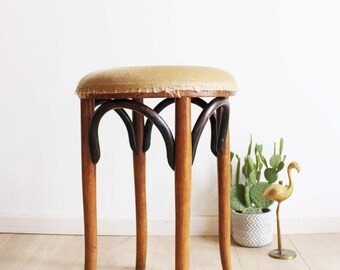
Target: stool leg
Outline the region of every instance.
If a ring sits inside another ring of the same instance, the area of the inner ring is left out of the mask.
[[[228,132],[225,149],[217,156],[218,178],[218,185],[219,207],[219,240],[220,254],[222,266],[223,270],[231,270],[230,247],[230,183],[230,143],[229,130]],[[221,107],[217,112],[217,125],[218,127],[220,122],[221,116]]]
[[[83,197],[84,218],[85,232],[85,270],[95,270],[97,266],[97,226],[96,203],[96,166],[92,162],[90,153],[88,135],[92,115],[94,111],[94,99],[81,99],[81,139],[82,161],[82,175]]]
[[[189,270],[189,254],[190,232],[190,211],[191,189],[191,178],[192,156],[191,127],[191,98],[177,98],[175,102],[176,109],[175,148],[175,174],[176,224],[176,270]]]
[[[144,116],[138,113],[133,112],[133,121],[135,129],[137,141],[138,149],[138,153],[133,153],[134,172],[135,186],[135,198],[136,220],[136,270],[144,270],[146,267],[147,243],[147,219],[146,196],[145,169],[145,161],[146,159],[144,151],[143,153],[143,148]],[[142,98],[141,100],[136,101],[143,102]]]

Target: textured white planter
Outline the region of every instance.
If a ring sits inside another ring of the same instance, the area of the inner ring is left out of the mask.
[[[258,214],[241,214],[236,212],[232,209],[231,217],[232,229],[231,227],[233,240],[240,245],[248,247],[261,247],[267,245],[271,243],[273,239],[273,232],[275,212],[272,210],[267,211],[269,212]]]

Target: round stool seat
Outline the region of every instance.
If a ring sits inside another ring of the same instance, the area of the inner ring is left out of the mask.
[[[98,99],[113,98],[125,98],[130,97],[134,98],[153,97],[213,97],[234,95],[237,88],[235,79],[228,73],[220,69],[208,67],[186,66],[150,66],[148,67],[135,67],[115,68],[91,73],[82,78],[78,85],[76,92],[80,98],[94,98]]]

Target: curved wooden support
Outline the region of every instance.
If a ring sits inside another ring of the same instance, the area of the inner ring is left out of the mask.
[[[113,109],[119,112],[117,112],[122,118],[127,127],[130,126],[130,121],[133,128],[133,126],[130,117],[126,118],[126,112],[122,113],[119,109],[130,109],[143,115],[149,119],[158,128],[162,135],[166,145],[168,163],[173,170],[174,168],[174,139],[173,135],[171,131],[164,120],[153,110],[147,106],[141,103],[131,100],[123,99],[125,100],[118,99],[105,102],[96,110],[92,118],[91,123],[89,134],[89,141],[91,153],[92,160],[95,165],[100,159],[100,148],[98,134],[98,128],[100,121],[105,114],[109,111]],[[136,141],[136,137],[134,132],[130,132],[129,135],[133,136],[132,141]],[[131,148],[137,152],[138,150]],[[130,143],[131,146],[131,140]]]
[[[150,148],[151,140],[151,135],[153,124],[151,120],[149,118],[146,122],[144,130],[144,136],[143,147],[143,151],[145,152]],[[163,100],[153,109],[158,114],[164,109],[175,102],[175,99],[173,98],[167,98]]]
[[[124,109],[114,109],[114,110],[120,117],[124,123],[126,127],[128,134],[129,139],[129,143],[131,148],[134,152],[138,153],[137,141],[135,131],[134,126],[129,116],[125,111]],[[110,100],[95,100],[95,106],[97,107]]]
[[[221,115],[221,119],[218,124],[219,124],[219,132],[217,140],[217,154],[219,154],[224,150],[226,146],[226,142],[229,125],[229,119],[230,111],[229,100],[225,98],[223,103],[225,103],[222,105],[218,107],[222,109]]]
[[[226,145],[226,137],[228,129],[229,121],[229,103],[228,99],[224,98],[215,98],[204,108],[197,120],[193,129],[192,134],[192,149],[193,153],[192,158],[194,162],[197,146],[204,128],[209,118],[211,118],[214,114],[217,109],[220,108],[222,109],[222,114],[221,121],[217,124],[220,126],[217,140],[216,155],[223,151]],[[216,135],[214,145],[216,145]]]
[[[118,114],[124,123],[128,132],[129,139],[129,143],[131,148],[134,152],[138,153],[138,149],[136,136],[134,126],[129,116],[124,109],[115,109],[114,111]]]
[[[211,130],[211,150],[214,155],[217,156],[216,143],[216,116],[215,112],[210,116]],[[145,152],[150,148],[151,140],[151,135],[153,123],[149,120],[147,120],[145,125],[144,134],[143,151]],[[167,98],[160,102],[154,109],[155,112],[159,113],[169,106],[175,102],[175,98]],[[191,103],[196,105],[204,109],[208,106],[207,102],[200,98],[191,98]],[[194,155],[196,151],[197,147],[197,143],[195,147],[194,144],[192,148],[193,152],[193,158],[192,162],[194,162]]]
[[[216,113],[214,112],[210,117],[211,135],[211,143],[210,147],[212,152],[215,156],[217,156],[216,143],[216,137],[217,139],[216,130]],[[202,99],[200,98],[193,98],[192,101],[192,103],[197,105],[203,109],[205,109],[208,105],[208,103]],[[193,161],[194,163],[195,154],[197,149],[198,141],[196,146],[195,147],[193,143]]]

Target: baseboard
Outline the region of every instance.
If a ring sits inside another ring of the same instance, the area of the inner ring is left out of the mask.
[[[12,216],[0,215],[0,233],[30,233],[53,234],[83,234],[83,219],[80,217],[76,218],[68,217],[31,216]],[[281,222],[281,229],[284,234],[328,233],[340,233],[340,217],[282,217]],[[114,219],[98,219],[98,233],[101,235],[135,235],[135,220],[131,218],[116,218]],[[191,218],[191,235],[217,235],[218,231],[218,218],[215,216],[195,216]],[[166,218],[160,217],[150,217],[148,221],[148,235],[174,235],[174,229],[175,227],[174,218],[170,217]]]
[[[281,230],[283,234],[301,234],[324,233],[340,233],[340,217],[326,217],[304,216],[299,217],[282,217],[280,222],[281,224]]]
[[[0,233],[31,233],[54,234],[83,234],[83,219],[81,218],[63,217],[31,216],[10,216],[0,215]],[[98,219],[98,235],[135,235],[135,221],[133,218],[119,217],[114,219],[105,218],[102,219]],[[217,222],[218,220],[216,216],[200,216],[191,218],[191,235],[217,235]],[[165,217],[148,218],[148,235],[174,235],[175,229],[174,217],[163,218]]]

